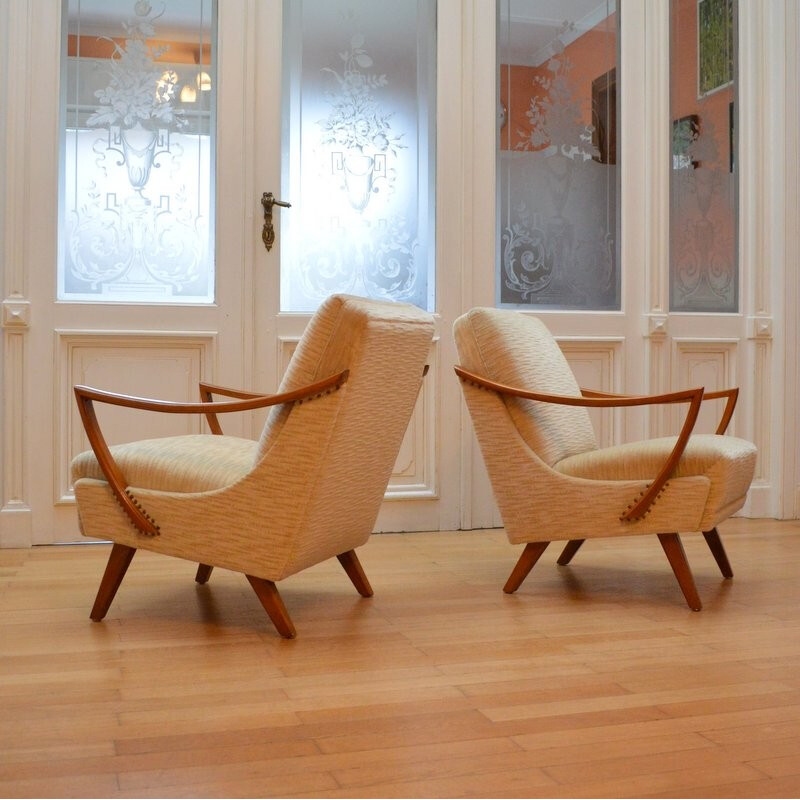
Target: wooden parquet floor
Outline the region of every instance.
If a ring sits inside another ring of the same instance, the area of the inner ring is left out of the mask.
[[[376,595],[361,599],[334,559],[279,584],[299,635],[294,642],[279,638],[243,576],[216,569],[205,587],[194,584],[195,564],[138,551],[106,620],[95,624],[87,618],[109,549],[101,544],[0,551],[0,797],[797,797],[800,793],[800,522],[734,519],[719,528],[737,577],[724,582],[701,535],[683,537],[704,606],[700,614],[688,610],[656,537],[588,541],[568,567],[556,567],[559,546],[552,545],[515,596],[500,591],[521,549],[508,544],[502,531],[378,535],[358,552]]]

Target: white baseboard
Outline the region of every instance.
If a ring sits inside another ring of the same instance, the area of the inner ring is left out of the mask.
[[[32,512],[28,506],[22,505],[18,506],[10,506],[0,509],[0,548],[29,548],[32,544]]]

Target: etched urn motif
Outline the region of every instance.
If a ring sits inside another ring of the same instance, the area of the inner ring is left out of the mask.
[[[132,187],[138,191],[144,188],[148,181],[153,163],[157,138],[157,133],[151,130],[147,130],[137,123],[133,128],[123,129],[120,134],[124,160],[126,167],[129,181]]]

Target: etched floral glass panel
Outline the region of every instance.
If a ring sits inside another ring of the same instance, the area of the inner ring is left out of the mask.
[[[214,301],[214,256],[215,0],[64,0],[62,32],[62,138],[58,294],[59,300],[160,303],[208,303]]]
[[[436,3],[428,0],[284,0],[284,104],[283,199],[292,203],[291,211],[281,213],[281,308],[291,312],[313,311],[330,293],[345,292],[367,297],[406,301],[432,311],[435,303],[434,268],[434,202]]]
[[[671,0],[670,93],[672,126],[670,244],[670,310],[691,312],[736,312],[738,308],[738,165],[736,155],[737,58],[736,39],[737,0]]]
[[[620,271],[618,263],[619,139],[617,125],[619,13],[614,0],[577,0],[555,3],[544,0],[500,0],[498,29],[499,85],[498,210],[499,214],[497,300],[498,305],[579,310],[611,310],[620,308]]]

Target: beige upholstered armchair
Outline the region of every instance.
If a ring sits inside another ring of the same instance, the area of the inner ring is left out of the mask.
[[[201,384],[202,403],[181,404],[127,397],[76,385],[75,394],[92,449],[77,456],[71,466],[82,534],[115,542],[90,616],[94,621],[103,619],[138,547],[199,562],[196,581],[204,584],[215,565],[245,574],[280,634],[291,639],[296,632],[274,583],[335,555],[362,596],[373,594],[355,552],[371,534],[422,380],[433,333],[433,318],[413,306],[338,295],[326,300],[310,322],[290,362],[277,395],[267,396]],[[161,412],[206,414],[213,434],[169,437],[107,447],[93,411],[96,401]],[[259,442],[223,435],[216,414],[267,407],[272,407]],[[212,403],[212,395],[227,396],[223,401]]]
[[[611,395],[579,388],[563,354],[541,320],[512,311],[477,307],[455,321],[454,332],[461,365],[456,368],[510,542],[527,544],[503,590],[511,594],[520,586],[551,540],[569,540],[557,563],[567,565],[586,538],[657,533],[689,606],[698,612],[702,607],[678,532],[702,531],[724,578],[733,574],[715,526],[743,506],[755,469],[756,447],[747,441],[723,435],[731,416],[738,393],[736,389],[704,394],[701,388],[652,397]],[[630,407],[659,403],[689,404],[680,435],[598,449],[587,408]],[[690,435],[703,399],[728,399],[716,435]]]

